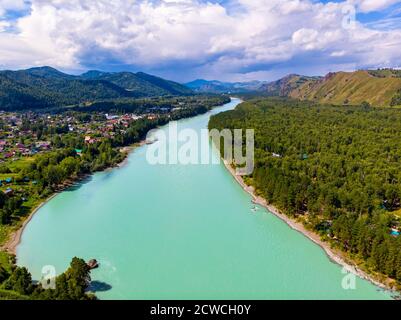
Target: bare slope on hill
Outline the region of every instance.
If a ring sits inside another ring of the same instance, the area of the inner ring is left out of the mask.
[[[357,105],[365,101],[375,106],[387,106],[391,105],[394,98],[401,91],[401,77],[391,76],[378,76],[368,71],[358,71],[354,72],[345,72],[331,73],[322,79],[317,80],[313,79],[303,83],[298,87],[293,89],[288,95],[291,97],[305,100],[309,100],[340,105],[344,104]]]

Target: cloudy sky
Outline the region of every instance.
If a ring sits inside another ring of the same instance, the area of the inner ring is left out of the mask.
[[[299,73],[309,75],[320,75],[332,71],[382,67],[401,67],[401,0],[334,0],[330,1],[304,0],[107,0],[0,0],[0,69],[19,69],[34,66],[49,65],[68,72],[79,73],[88,69],[144,71],[179,81],[187,81],[199,78],[240,81],[257,79],[262,80],[273,80],[289,73]]]

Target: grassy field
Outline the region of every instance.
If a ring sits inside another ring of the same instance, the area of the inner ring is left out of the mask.
[[[24,157],[15,161],[11,161],[6,163],[6,166],[13,172],[18,172],[24,168],[25,168],[31,163],[35,160],[35,157]]]

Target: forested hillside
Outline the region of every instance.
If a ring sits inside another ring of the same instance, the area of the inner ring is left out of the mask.
[[[343,106],[339,107],[274,98],[251,100],[230,111],[211,117],[209,128],[255,128],[255,170],[249,181],[263,197],[291,216],[300,218],[310,228],[321,234],[323,238],[329,240],[338,248],[346,252],[370,271],[386,275],[401,282],[401,238],[395,231],[400,229],[401,169],[401,111],[396,108],[374,108],[367,105],[350,107]]]
[[[107,81],[127,90],[136,96],[140,97],[151,96],[174,95],[187,95],[192,93],[192,90],[178,83],[157,77],[141,72],[136,73],[128,72],[124,72],[110,73],[92,70],[82,75],[82,78],[93,80],[102,80]]]
[[[45,108],[66,106],[82,104],[91,104],[98,101],[127,98],[150,97],[172,95],[187,95],[192,93],[191,90],[177,83],[142,73],[107,73],[96,71],[90,72],[81,76],[68,75],[50,67],[43,67],[17,71],[0,71],[0,109],[5,110],[15,110]]]

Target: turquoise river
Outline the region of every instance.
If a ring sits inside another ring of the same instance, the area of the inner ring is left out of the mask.
[[[93,287],[99,299],[390,299],[389,295],[367,281],[357,278],[355,288],[346,290],[342,286],[344,275],[340,266],[330,261],[322,249],[263,208],[253,213],[251,198],[236,182],[223,165],[150,165],[146,159],[146,151],[151,146],[145,145],[133,150],[123,167],[95,174],[88,180],[54,197],[37,212],[23,233],[21,244],[17,248],[18,265],[28,266],[36,279],[40,278],[43,265],[53,265],[58,273],[66,269],[72,257],[77,256],[86,259],[96,258],[100,263],[100,267],[92,272]],[[207,126],[210,115],[234,108],[241,101],[233,98],[231,102],[204,115],[178,121],[178,129],[191,128],[199,131]],[[213,155],[217,157],[215,149],[209,145]]]

